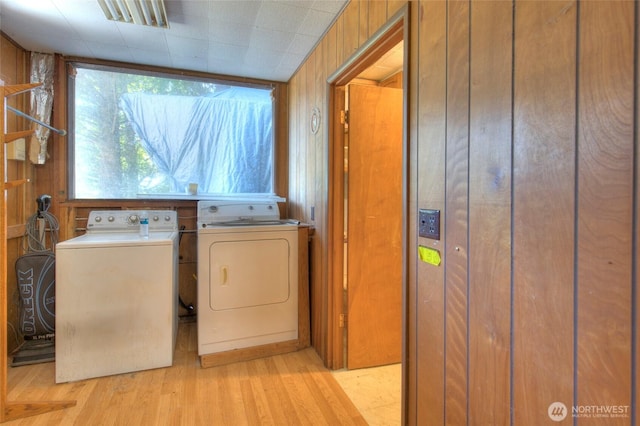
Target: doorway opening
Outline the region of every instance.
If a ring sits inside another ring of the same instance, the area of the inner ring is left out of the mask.
[[[407,274],[406,268],[407,250],[406,222],[408,217],[407,192],[408,139],[407,134],[407,61],[408,8],[404,8],[344,65],[329,78],[329,234],[329,366],[334,369],[349,369],[401,363],[404,371]],[[386,76],[373,77],[373,72],[391,58],[396,61],[399,55],[401,63]],[[390,134],[387,122],[377,126],[392,115],[399,123]],[[392,92],[393,106],[387,103],[387,89]],[[367,107],[356,113],[354,102]],[[386,269],[393,269],[391,275],[380,277]],[[391,339],[385,347],[380,340]],[[403,372],[401,390],[405,381]]]
[[[400,378],[393,383],[398,392],[390,398],[398,408],[393,415],[401,423],[405,410],[404,400],[406,347],[407,239],[406,225],[408,216],[407,186],[408,178],[407,163],[408,151],[407,122],[408,6],[406,6],[344,65],[329,78],[329,133],[328,264],[329,285],[328,366],[341,372],[378,365],[387,373],[390,366],[400,371]],[[374,75],[376,68],[399,58],[399,63],[385,75]],[[399,122],[391,132],[386,119],[392,116]],[[387,104],[387,89],[391,92],[392,104]],[[381,277],[384,269],[393,269],[392,273]],[[366,107],[356,112],[354,103]],[[358,393],[363,394],[363,385],[358,384]],[[370,368],[367,373],[380,368]]]

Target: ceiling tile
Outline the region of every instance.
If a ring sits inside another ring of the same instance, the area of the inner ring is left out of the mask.
[[[160,29],[125,23],[117,23],[107,20],[96,0],[0,0],[0,20],[2,31],[27,50],[126,62],[144,65],[156,65],[201,71],[205,65],[208,72],[254,78],[287,81],[314,47],[345,5],[346,0],[241,0],[165,0],[170,29]]]
[[[247,46],[240,46],[228,44],[216,44],[214,47],[209,49],[209,58],[237,64],[240,63],[244,63],[248,48]]]
[[[168,16],[184,15],[196,17],[202,17],[207,18],[210,9],[209,4],[212,1],[196,0],[177,1],[175,0],[165,0],[166,11]]]
[[[255,27],[240,23],[234,22],[228,22],[216,19],[211,19],[208,31],[209,37],[212,44],[220,43],[225,44],[232,44],[242,46],[248,46],[253,35],[253,31]]]
[[[314,45],[316,38],[312,36],[303,34],[295,34],[291,43],[288,50],[291,53],[296,54],[307,55]]]
[[[121,46],[117,46],[112,44],[96,43],[90,43],[89,48],[93,57],[104,58],[111,60],[127,62],[132,62],[134,58],[129,48]]]
[[[239,23],[249,25],[255,25],[256,18],[262,2],[260,1],[209,1],[209,19],[222,20],[229,22]]]
[[[286,32],[296,33],[307,13],[307,9],[302,8],[274,1],[264,1],[261,6],[256,21],[256,27],[264,28]]]
[[[333,17],[330,13],[321,11],[313,10],[309,10],[306,16],[302,22],[299,28],[299,33],[308,35],[312,35],[318,37],[324,34],[327,29],[327,22],[331,22]]]
[[[252,48],[266,50],[270,51],[283,52],[287,51],[291,42],[291,38],[290,34],[278,31],[260,28],[253,30],[253,36],[249,46]]]
[[[158,28],[144,27],[140,28],[136,25],[121,23],[117,24],[118,33],[122,36],[123,40],[122,44],[127,47],[160,52],[166,52],[168,48],[165,35],[166,33],[164,29]]]
[[[206,58],[208,53],[208,41],[204,40],[173,36],[169,34],[166,37],[166,42],[168,47],[168,51],[176,53],[181,56],[191,56],[195,57]]]
[[[171,14],[170,28],[161,30],[169,34],[197,39],[208,39],[209,35],[208,34],[211,23],[206,14],[198,16],[189,15]]]
[[[111,21],[102,22],[96,25],[92,23],[79,21],[79,23],[74,27],[78,38],[83,40],[86,42],[97,42],[116,45],[126,45],[125,40],[118,28],[118,25],[128,25],[126,24],[117,24]]]
[[[182,55],[171,55],[172,67],[179,69],[189,69],[195,71],[208,72],[208,58],[206,57],[180,56]]]

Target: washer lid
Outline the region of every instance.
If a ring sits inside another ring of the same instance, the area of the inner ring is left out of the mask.
[[[112,247],[136,247],[154,245],[152,246],[165,245],[171,245],[177,237],[178,232],[150,232],[148,238],[140,237],[138,233],[128,232],[122,233],[88,233],[56,244],[56,250],[62,249]]]

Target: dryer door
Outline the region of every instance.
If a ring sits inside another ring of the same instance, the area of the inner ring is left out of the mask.
[[[210,263],[209,298],[210,308],[215,311],[246,308],[255,306],[285,303],[291,296],[291,284],[289,274],[290,260],[290,249],[288,241],[282,238],[235,241],[222,241],[214,242],[210,247],[209,259]]]
[[[198,234],[198,299],[201,305],[198,311],[198,355],[209,354],[297,339],[298,330],[297,229],[289,231],[260,231]]]

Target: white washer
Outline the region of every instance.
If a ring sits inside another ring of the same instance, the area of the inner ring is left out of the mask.
[[[198,205],[198,352],[200,356],[238,349],[298,339],[298,222],[280,221],[277,203],[261,200],[249,200],[201,201]]]
[[[57,244],[56,251],[56,383],[86,379],[168,366],[172,365],[178,325],[178,249],[177,212],[168,210],[148,210],[149,224],[148,237],[140,237],[139,220],[142,211],[119,210],[115,211],[92,211],[89,216],[86,234]]]

